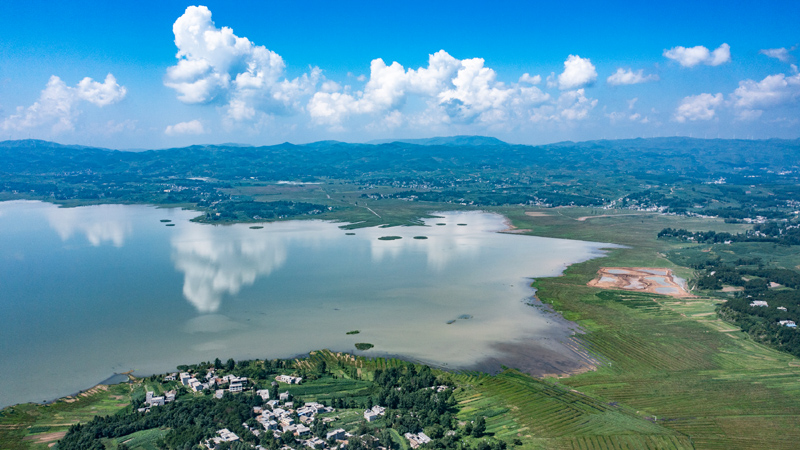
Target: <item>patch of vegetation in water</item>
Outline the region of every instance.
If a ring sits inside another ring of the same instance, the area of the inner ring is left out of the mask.
[[[400,236],[381,236],[383,237],[379,237],[378,240],[390,241],[391,240],[398,240],[403,238]]]
[[[429,238],[426,236],[414,236],[413,239],[420,240],[425,240]]]
[[[161,219],[160,222],[164,223],[168,223],[172,221],[169,219]]]
[[[257,226],[258,225],[254,226],[251,226],[248,228],[253,229],[261,229],[265,228],[262,226]]]
[[[458,315],[458,319],[466,320],[474,318],[472,317],[474,316],[467,314],[463,314],[459,316]]]
[[[346,232],[348,233],[344,233],[349,236],[355,235],[355,233],[351,232]]]
[[[440,226],[444,226],[447,224],[445,223],[438,223],[435,225]]]
[[[374,345],[370,343],[356,343],[355,345],[356,349],[364,351],[364,350],[368,350],[374,347]]]
[[[454,319],[452,320],[450,320],[446,322],[448,324],[452,324],[456,322],[456,320]]]
[[[456,225],[461,226],[467,226],[467,224],[465,223],[459,223]]]
[[[164,226],[170,227],[174,227],[176,225],[173,223],[168,223]]]
[[[351,330],[353,331],[349,331],[345,334],[349,335],[353,335],[361,333],[360,332],[360,330]]]

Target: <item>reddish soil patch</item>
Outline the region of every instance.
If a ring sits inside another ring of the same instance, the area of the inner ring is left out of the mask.
[[[670,296],[679,298],[688,297],[694,297],[679,283],[675,279],[671,270],[663,268],[631,267],[603,267],[598,272],[598,276],[589,282],[589,286],[607,289],[618,289],[636,291]]]

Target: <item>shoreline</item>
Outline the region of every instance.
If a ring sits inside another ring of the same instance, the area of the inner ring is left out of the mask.
[[[339,351],[366,357],[395,357],[403,360],[427,365],[449,371],[473,370],[478,369],[487,373],[496,373],[504,367],[516,367],[534,376],[567,376],[595,366],[580,354],[579,347],[572,340],[577,324],[567,321],[560,314],[549,311],[554,314],[548,318],[548,326],[541,335],[533,336],[531,329],[523,330],[515,336],[508,336],[483,342],[488,349],[484,353],[471,356],[469,361],[455,365],[396,352],[358,351],[346,346],[339,347]],[[41,402],[35,400],[2,406],[3,409],[24,403],[41,404],[49,404],[65,398],[77,396],[97,386],[114,384],[115,377],[122,375],[116,372],[87,388],[71,389],[64,395],[55,396]],[[598,243],[598,247],[592,250],[586,258],[562,265],[551,277],[561,277],[570,266],[590,260],[607,257],[606,249],[614,244]],[[530,307],[549,308],[536,297],[536,291],[530,284],[532,280],[525,277],[522,281],[526,284],[525,292],[531,295],[520,299]],[[156,374],[175,370],[174,362],[170,362],[161,367],[149,368],[142,376],[149,376],[151,371]],[[506,227],[513,227],[510,217],[500,212],[479,209],[479,211],[499,216]],[[448,210],[433,210],[430,214],[447,214]],[[304,217],[298,220],[321,220],[318,218]],[[493,229],[490,233],[502,233],[504,229]],[[142,205],[161,209],[162,205]],[[242,355],[242,359],[252,359],[248,356]],[[41,201],[46,204],[53,202]]]

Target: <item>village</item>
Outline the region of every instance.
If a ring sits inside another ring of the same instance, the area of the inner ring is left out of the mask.
[[[218,377],[213,368],[200,380],[186,372],[168,374],[162,378],[164,382],[176,381],[193,393],[201,393],[208,390],[214,390],[214,399],[222,399],[226,393],[236,394],[245,391],[254,391],[255,396],[260,397],[263,402],[261,406],[253,406],[253,412],[258,426],[242,423],[243,429],[257,437],[270,433],[283,450],[299,450],[285,443],[293,441],[305,448],[317,450],[341,450],[347,448],[349,439],[355,436],[342,428],[336,428],[315,436],[311,429],[317,421],[327,425],[333,422],[339,417],[319,417],[317,415],[336,412],[335,408],[316,402],[306,402],[301,405],[296,405],[288,391],[281,392],[277,389],[280,384],[291,385],[300,385],[304,378],[287,375],[277,375],[271,383],[272,389],[256,389],[248,384],[248,378],[230,374]],[[241,437],[227,428],[216,430],[216,435],[199,443],[201,447],[211,450],[229,449],[234,442],[247,445]],[[177,390],[173,389],[157,397],[152,390],[145,393],[145,405],[137,410],[141,413],[147,413],[152,409],[176,401]],[[403,433],[410,447],[415,449],[430,442],[431,438],[421,430],[416,433]],[[374,422],[386,414],[386,408],[376,405],[363,411],[364,422]],[[448,386],[436,386],[431,388],[438,392],[446,390]],[[248,446],[257,450],[268,450],[262,445]],[[377,450],[389,450],[385,447],[380,445],[373,447]],[[283,435],[289,435],[294,439],[285,439]],[[361,436],[369,439],[378,440],[371,436]]]

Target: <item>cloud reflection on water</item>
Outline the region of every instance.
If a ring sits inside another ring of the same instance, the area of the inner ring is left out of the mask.
[[[281,238],[271,233],[256,232],[240,226],[226,227],[223,232],[209,226],[196,225],[186,227],[184,232],[172,240],[173,258],[176,268],[185,274],[183,292],[186,299],[201,313],[213,313],[219,309],[223,294],[236,295],[242,287],[252,285],[258,276],[267,275],[284,264],[286,260],[286,246]]]
[[[428,227],[367,228],[356,230],[356,236],[345,236],[338,224],[315,221],[292,221],[263,224],[264,228],[255,230],[243,225],[219,227],[190,223],[186,223],[172,240],[172,258],[176,269],[184,273],[183,296],[201,313],[214,313],[218,311],[225,295],[237,295],[243,287],[253,285],[259,277],[266,277],[285,264],[292,248],[300,246],[312,249],[323,249],[333,240],[361,241],[361,245],[368,245],[373,264],[389,264],[406,252],[426,253],[428,267],[439,272],[455,260],[473,259],[479,255],[481,246],[486,244],[480,234],[504,228],[501,216],[473,213],[449,213],[446,218],[427,220]],[[377,238],[389,235],[400,235],[403,239],[386,241]],[[427,235],[427,240],[414,240],[413,236]],[[349,252],[358,246],[348,245]],[[347,253],[342,253],[340,257],[347,257]],[[436,223],[447,223],[437,227]],[[468,226],[457,226],[465,222]]]
[[[57,233],[64,242],[76,234],[83,234],[92,246],[98,247],[105,243],[109,243],[118,248],[122,247],[132,231],[131,221],[127,218],[130,208],[124,205],[100,205],[92,207],[68,208],[51,207],[45,210],[45,214],[50,225]]]

